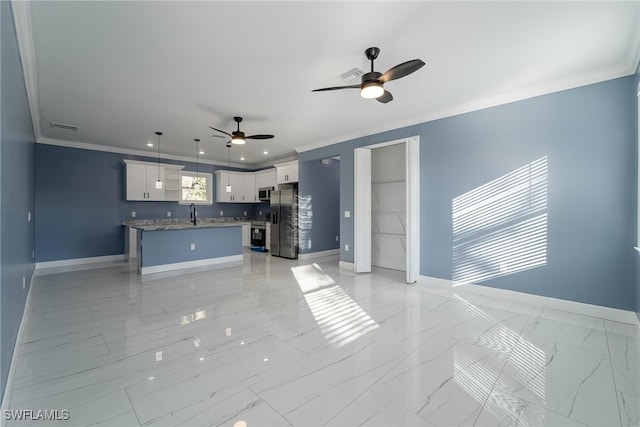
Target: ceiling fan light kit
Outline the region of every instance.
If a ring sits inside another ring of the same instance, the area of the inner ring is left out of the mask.
[[[362,83],[361,95],[362,97],[368,99],[378,98],[384,94],[384,90],[382,84],[376,81],[371,81],[373,82]]]
[[[361,84],[357,85],[330,87],[312,90],[313,92],[320,91],[328,91],[346,89],[360,89],[362,98],[375,99],[382,103],[387,103],[393,100],[392,94],[384,89],[384,83],[404,77],[422,68],[425,64],[422,60],[416,59],[405,62],[395,66],[385,72],[384,74],[374,71],[374,61],[380,53],[380,49],[376,47],[370,47],[364,51],[367,59],[371,61],[371,71],[362,75],[361,80]]]

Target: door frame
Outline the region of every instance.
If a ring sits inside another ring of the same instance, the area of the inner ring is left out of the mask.
[[[417,282],[420,272],[420,156],[419,150],[420,136],[410,137],[357,148],[354,151],[354,271],[358,273],[371,272],[371,149],[405,143],[406,210],[407,214],[406,223],[406,282],[410,284]]]

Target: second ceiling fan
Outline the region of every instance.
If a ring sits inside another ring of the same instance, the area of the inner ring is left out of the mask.
[[[259,140],[270,139],[274,138],[274,135],[266,134],[261,134],[246,136],[244,132],[239,130],[240,124],[243,120],[243,118],[235,115],[234,120],[237,124],[237,130],[230,133],[210,126],[211,129],[229,136],[232,139],[226,144],[231,143],[239,145],[245,144],[246,139],[254,139]],[[223,136],[217,135],[211,135],[214,137],[223,138]]]
[[[327,91],[357,88],[361,89],[361,96],[365,98],[374,98],[383,103],[387,103],[393,100],[393,96],[383,87],[385,83],[394,80],[404,77],[414,72],[426,65],[421,59],[415,59],[402,63],[391,68],[383,74],[379,72],[374,71],[374,61],[380,53],[380,49],[376,47],[371,47],[365,50],[366,58],[371,61],[371,71],[362,75],[361,84],[352,85],[346,86],[330,87],[312,90],[313,92],[320,91]]]

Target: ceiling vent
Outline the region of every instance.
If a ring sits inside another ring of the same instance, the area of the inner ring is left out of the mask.
[[[78,130],[78,126],[60,123],[52,122],[50,123],[50,127],[54,128],[58,128],[68,130],[74,131],[74,132]]]
[[[350,83],[355,81],[359,79],[364,73],[364,71],[357,68],[354,68],[340,75],[339,78],[345,82]]]

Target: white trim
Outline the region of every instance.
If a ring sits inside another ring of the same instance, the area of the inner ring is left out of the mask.
[[[340,249],[338,248],[339,249],[334,249],[322,251],[300,254],[298,255],[298,259],[303,260],[323,257],[339,255],[340,253]]]
[[[354,263],[343,261],[339,261],[339,268],[345,270],[350,271],[354,271]]]
[[[371,161],[371,148],[367,146],[354,149],[354,211],[353,215],[354,233],[353,251],[354,255],[354,271],[358,273],[371,272],[371,252],[372,240],[371,231],[372,227],[371,198],[371,172],[372,168]]]
[[[119,254],[115,255],[93,257],[73,259],[68,259],[53,261],[41,262],[35,263],[35,269],[38,270],[49,268],[62,267],[72,266],[86,264],[100,263],[116,261],[125,261],[125,254]]]
[[[491,297],[499,298],[531,305],[535,305],[562,311],[619,322],[636,325],[640,325],[640,322],[635,312],[590,304],[530,294],[527,293],[472,284],[458,284],[450,280],[420,275],[418,282],[419,284],[455,291],[459,290]]]
[[[35,268],[32,273],[23,312],[15,342],[8,373],[7,379],[4,385],[4,392],[2,397],[2,401],[0,405],[0,410],[4,411],[4,410],[9,409],[9,404],[11,403],[12,391],[12,386],[13,386],[20,343],[22,342],[22,337],[24,332],[24,328],[30,308],[33,282],[35,275]],[[4,417],[1,418],[4,422]]]
[[[241,253],[240,255],[236,255],[212,258],[199,260],[182,262],[145,267],[139,269],[141,275],[165,272],[175,270],[198,267],[240,262],[240,264],[243,260],[243,256]]]
[[[406,139],[405,146],[406,157],[405,161],[406,167],[406,258],[406,283],[416,283],[420,274],[420,162],[420,136],[415,136]]]
[[[24,74],[24,78],[34,134],[36,141],[38,140],[41,134],[40,125],[40,111],[38,89],[36,70],[36,63],[32,33],[32,24],[30,12],[30,2],[25,1],[11,0],[11,6],[22,66]]]

